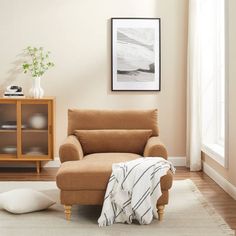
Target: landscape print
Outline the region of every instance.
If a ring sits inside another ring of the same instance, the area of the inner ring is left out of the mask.
[[[160,18],[112,18],[111,24],[112,42],[112,76],[111,85],[112,91],[160,91],[160,40]]]
[[[117,81],[120,82],[147,82],[154,81],[155,67],[154,41],[155,39],[155,28],[118,28],[117,31]]]

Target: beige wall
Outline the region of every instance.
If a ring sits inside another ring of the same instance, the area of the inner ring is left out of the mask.
[[[187,14],[188,0],[104,0],[97,1],[88,0],[84,1],[72,0],[1,0],[0,7],[0,89],[4,88],[11,83],[23,85],[26,95],[31,84],[30,78],[17,71],[21,50],[29,45],[43,46],[52,51],[56,67],[45,75],[43,79],[43,86],[47,95],[55,95],[57,100],[56,115],[56,149],[66,136],[67,112],[68,107],[93,108],[115,108],[122,109],[159,108],[159,120],[161,136],[167,147],[171,156],[185,156],[186,92],[186,60],[187,38]],[[110,92],[110,17],[161,17],[162,24],[162,92]],[[229,139],[229,169],[225,169],[209,158],[205,157],[207,163],[236,186],[236,101],[235,97],[236,85],[236,68],[235,64],[236,58],[236,30],[235,26],[236,18],[234,12],[236,8],[236,0],[229,0],[229,77],[230,89],[229,93],[230,103],[229,124],[230,128]]]
[[[187,20],[187,0],[101,0],[97,1],[93,0],[80,1],[76,0],[1,0],[0,7],[0,85],[2,89],[11,83],[23,85],[26,95],[31,84],[30,77],[17,73],[16,68],[21,50],[29,45],[43,46],[51,51],[56,65],[54,69],[47,73],[43,79],[43,87],[47,95],[55,95],[57,100],[56,115],[56,149],[66,136],[67,108],[98,108],[127,109],[158,108],[161,137],[167,146],[171,156],[185,156],[186,76]],[[162,92],[110,92],[110,56],[111,52],[110,33],[110,17],[161,17],[162,25]]]
[[[224,168],[216,162],[209,157],[205,155],[205,161],[220,174],[230,182],[236,186],[236,98],[235,94],[236,90],[236,26],[235,28],[236,17],[235,13],[236,9],[236,0],[229,0],[229,14],[228,18],[229,24],[229,68],[228,66],[229,72],[229,145],[229,154],[228,156],[229,168]]]

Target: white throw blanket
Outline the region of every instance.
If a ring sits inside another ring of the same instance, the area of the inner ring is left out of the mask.
[[[123,223],[127,223],[131,224],[135,218],[141,224],[148,224],[152,221],[153,217],[157,218],[157,214],[156,203],[160,196],[162,195],[160,183],[160,178],[168,173],[166,172],[171,169],[174,174],[175,169],[169,161],[159,157],[146,157],[144,158],[140,158],[132,161],[114,164],[112,166],[112,171],[106,191],[102,210],[100,218],[98,220],[99,226],[107,226],[116,222]]]

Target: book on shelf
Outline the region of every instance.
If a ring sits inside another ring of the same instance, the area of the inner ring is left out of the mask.
[[[3,97],[6,98],[18,98],[19,97],[24,98],[25,97],[23,92],[11,92],[7,91],[5,92]]]
[[[25,98],[25,96],[17,96],[19,95],[15,96],[5,96],[4,94],[3,98],[20,98],[18,97],[23,98]]]
[[[9,121],[2,123],[0,126],[1,129],[16,129],[17,127],[17,125],[15,121]],[[24,124],[22,124],[21,128],[24,129],[26,128],[26,125]]]
[[[15,125],[1,125],[1,129],[15,129],[18,127]]]

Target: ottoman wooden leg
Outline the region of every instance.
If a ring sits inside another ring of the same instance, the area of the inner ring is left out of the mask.
[[[69,221],[71,217],[71,210],[72,206],[70,205],[64,205],[64,211],[66,219],[67,220]]]
[[[166,206],[162,205],[158,205],[157,207],[158,211],[158,220],[161,221],[162,221],[164,213],[164,207]]]

